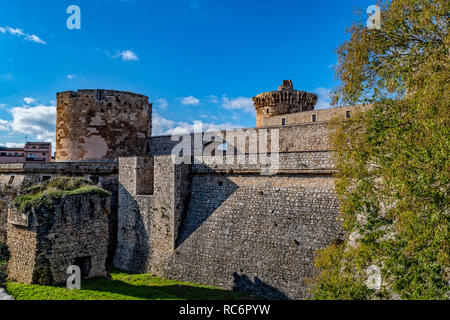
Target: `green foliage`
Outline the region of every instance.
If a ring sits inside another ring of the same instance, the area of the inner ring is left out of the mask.
[[[25,190],[14,200],[13,205],[24,211],[28,207],[51,206],[51,201],[67,196],[83,194],[97,194],[106,197],[110,196],[109,192],[105,191],[105,190],[95,186],[88,180],[80,178],[59,177],[31,187]]]
[[[350,103],[373,103],[372,108],[364,114],[357,114],[348,121],[334,121],[332,137],[338,170],[336,185],[348,238],[342,246],[331,246],[319,252],[316,264],[321,272],[314,281],[313,292],[316,299],[448,299],[450,295],[450,245],[449,226],[450,142],[449,40],[448,29],[450,2],[442,0],[397,0],[382,3],[382,30],[369,30],[358,22],[350,28],[351,39],[338,49],[339,63],[336,76],[341,80],[341,86],[335,90],[334,102]],[[372,265],[380,267],[383,281],[381,290],[371,290],[365,285],[367,268]]]
[[[4,286],[6,282],[7,276],[7,264],[10,257],[10,254],[8,248],[6,244],[2,242],[0,242],[0,287]]]
[[[110,273],[111,279],[101,278],[95,278],[82,281],[81,290],[70,290],[62,286],[57,286],[27,285],[16,283],[7,283],[7,291],[17,300],[251,300],[255,299],[245,294],[221,289],[213,287],[165,279],[145,274],[133,274],[114,270]]]

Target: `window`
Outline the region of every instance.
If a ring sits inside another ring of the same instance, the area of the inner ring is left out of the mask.
[[[266,110],[267,115],[268,114],[270,113],[270,109],[268,107]]]
[[[314,115],[312,115],[312,121],[315,122],[317,121],[317,117],[314,113]]]
[[[346,118],[349,119],[351,115],[351,111],[346,111]]]
[[[286,125],[286,118],[282,118],[282,124],[283,126]]]
[[[15,176],[11,176],[8,182],[8,185],[12,185],[12,184],[14,181]]]

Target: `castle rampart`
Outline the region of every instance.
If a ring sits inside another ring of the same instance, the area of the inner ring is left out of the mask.
[[[333,175],[336,171],[329,135],[331,128],[328,122],[336,116],[344,119],[367,107],[346,107],[327,110],[313,110],[318,98],[315,94],[294,90],[291,81],[284,81],[278,91],[264,93],[254,98],[257,114],[258,128],[252,128],[171,136],[151,137],[151,105],[145,96],[116,91],[90,90],[58,93],[57,162],[0,165],[0,233],[10,201],[21,189],[57,176],[86,177],[111,193],[111,213],[108,220],[108,262],[118,268],[136,272],[146,272],[170,278],[235,289],[274,299],[303,299],[309,297],[307,280],[316,273],[313,262],[315,251],[344,236],[339,221],[339,205],[335,192]],[[33,233],[28,234],[16,228],[13,241],[28,241],[30,247],[36,246]],[[187,162],[179,163],[180,143]],[[268,157],[269,162],[261,162],[262,157]]]

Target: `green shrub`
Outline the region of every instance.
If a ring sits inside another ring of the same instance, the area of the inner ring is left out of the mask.
[[[449,110],[450,88],[448,17],[450,10],[450,2],[442,0],[406,0],[384,1],[379,3],[382,7],[382,25],[380,30],[366,28],[365,23],[357,22],[349,29],[350,39],[338,48],[337,76],[341,82],[334,94],[334,101],[345,105],[372,104],[372,108],[364,114],[353,114],[349,120],[333,122],[332,141],[336,159],[336,187],[347,236],[343,246],[331,246],[319,252],[316,265],[320,271],[313,286],[314,298],[322,299],[450,299],[450,160],[450,114]],[[376,288],[365,284],[371,266],[379,267],[382,283]]]
[[[10,254],[8,248],[6,244],[2,242],[0,242],[0,287],[4,286],[6,282],[7,276],[7,263],[10,257]]]
[[[14,200],[13,205],[22,210],[24,210],[28,207],[36,207],[44,205],[50,205],[52,200],[60,199],[65,196],[84,194],[97,194],[106,197],[110,196],[110,193],[103,189],[93,185],[90,181],[82,178],[58,177],[53,179],[26,189]]]

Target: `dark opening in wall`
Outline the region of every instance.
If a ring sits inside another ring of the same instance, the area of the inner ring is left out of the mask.
[[[314,113],[314,115],[312,115],[312,122],[316,122],[317,121],[317,117]]]
[[[351,111],[346,111],[346,118],[349,119],[351,115]]]
[[[268,107],[266,110],[267,115],[268,114],[270,113],[270,109]]]
[[[80,269],[82,278],[86,278],[89,277],[92,266],[92,259],[89,255],[88,257],[81,257],[75,258],[74,265],[77,265]]]
[[[99,176],[95,175],[91,175],[90,177],[89,175],[89,179],[92,183],[97,184],[99,183]]]
[[[49,181],[51,178],[51,176],[42,176],[41,178],[41,182]]]
[[[8,185],[12,185],[13,181],[14,183],[15,176],[12,176],[9,178]]]
[[[282,124],[283,126],[286,125],[286,118],[282,118]]]
[[[223,186],[223,181],[218,180],[220,181],[218,181],[218,186]]]
[[[103,90],[97,90],[96,93],[96,97],[97,101],[104,101],[106,97],[105,91]]]

